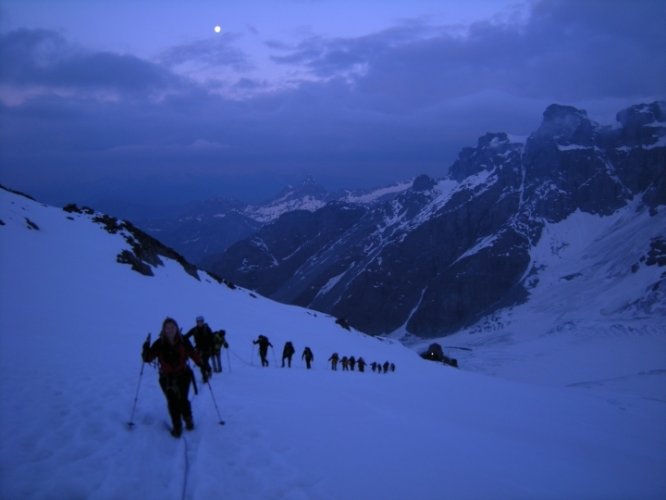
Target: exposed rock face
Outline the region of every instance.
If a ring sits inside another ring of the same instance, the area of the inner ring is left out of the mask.
[[[482,135],[475,148],[463,148],[446,179],[436,180],[420,175],[411,187],[386,200],[368,204],[330,203],[315,212],[289,212],[248,239],[234,245],[212,267],[215,272],[278,300],[310,307],[347,319],[356,328],[379,335],[402,328],[421,336],[437,336],[452,332],[501,307],[525,300],[527,292],[523,282],[530,273],[530,250],[540,238],[544,222],[559,222],[577,210],[606,216],[636,197],[653,210],[666,203],[666,102],[656,103],[634,106],[618,113],[618,127],[603,127],[591,121],[585,112],[569,106],[553,105],[545,110],[542,124],[524,143],[513,141],[504,133]]]
[[[196,279],[200,280],[197,268],[172,249],[135,227],[132,223],[105,214],[99,213],[88,207],[79,207],[73,203],[62,208],[66,212],[80,214],[91,217],[92,222],[100,225],[108,232],[112,234],[120,233],[132,249],[121,250],[116,259],[118,263],[130,265],[134,271],[147,276],[154,276],[153,268],[164,265],[160,257],[169,258],[179,263],[187,273]]]

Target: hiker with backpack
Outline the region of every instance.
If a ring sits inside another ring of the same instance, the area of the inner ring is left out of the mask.
[[[313,360],[314,357],[312,352],[310,348],[309,347],[305,347],[301,358],[305,360],[307,369],[311,369],[311,364]]]
[[[183,337],[188,340],[193,336],[195,341],[195,346],[202,362],[202,366],[201,370],[203,383],[206,383],[212,374],[212,370],[209,363],[209,360],[213,352],[213,334],[208,324],[204,322],[203,316],[196,316],[196,325]]]
[[[159,384],[166,398],[168,409],[172,422],[171,434],[175,437],[179,437],[182,433],[182,422],[185,422],[186,429],[192,430],[194,426],[191,405],[188,398],[189,388],[194,379],[194,375],[187,362],[189,357],[196,365],[203,369],[202,361],[199,355],[188,340],[180,334],[179,327],[174,319],[167,317],[164,321],[158,338],[151,346],[149,339],[144,342],[142,350],[142,360],[148,364],[157,358],[159,365]]]
[[[284,369],[285,365],[285,361],[286,359],[288,363],[288,367],[291,368],[291,363],[294,352],[295,354],[295,349],[291,341],[287,341],[284,346],[282,356],[282,366]]]
[[[269,363],[267,359],[267,353],[268,347],[273,347],[268,338],[263,335],[259,335],[257,339],[253,341],[253,344],[259,345],[259,351],[262,367],[268,367]]]
[[[338,353],[333,353],[329,359],[327,360],[331,361],[331,367],[333,371],[337,371],[337,365],[339,360],[339,356]]]
[[[221,350],[223,347],[228,349],[229,345],[226,340],[226,331],[222,329],[213,333],[212,367],[214,372],[218,373],[222,372],[221,357]]]

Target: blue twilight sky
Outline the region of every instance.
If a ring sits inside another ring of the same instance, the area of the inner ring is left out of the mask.
[[[0,5],[0,182],[51,203],[80,202],[103,208],[113,202],[153,204],[175,203],[217,195],[258,202],[310,174],[328,189],[378,186],[422,174],[443,177],[462,146],[475,145],[478,137],[491,130],[526,136],[539,124],[544,107],[554,102],[577,106],[601,123],[613,124],[616,112],[629,105],[664,98],[666,83],[666,1],[660,0],[191,0],[5,0]]]

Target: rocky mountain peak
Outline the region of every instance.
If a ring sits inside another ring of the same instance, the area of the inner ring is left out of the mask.
[[[522,150],[522,145],[511,141],[506,133],[487,133],[479,138],[476,148],[469,147],[463,148],[459,154],[458,160],[451,167],[449,173],[451,178],[457,181],[462,181],[485,170],[489,171],[500,165],[504,164],[510,155]]]
[[[574,107],[556,104],[552,104],[546,108],[543,114],[543,120],[540,126],[532,136],[532,139],[551,139],[562,145],[578,144],[581,145],[591,145],[594,141],[594,135],[597,125],[589,119],[586,111],[578,109]]]
[[[480,149],[506,149],[506,148],[510,142],[508,137],[506,133],[502,132],[498,133],[487,133],[478,139],[477,148]]]
[[[299,199],[307,196],[319,199],[323,199],[327,198],[328,194],[327,190],[316,182],[313,176],[306,176],[300,184],[290,185],[284,188],[273,201],[281,201]]]
[[[664,143],[664,137],[666,137],[666,101],[657,101],[652,103],[635,105],[625,109],[617,113],[616,118],[622,127],[621,138],[626,144],[631,146],[640,145],[651,147]]]
[[[420,175],[414,179],[412,186],[412,190],[418,192],[422,192],[431,190],[437,183],[436,180],[426,175]]]
[[[641,104],[632,106],[617,113],[616,118],[625,128],[635,128],[650,124],[657,124],[661,123],[662,127],[666,121],[666,101],[656,101],[649,104]]]

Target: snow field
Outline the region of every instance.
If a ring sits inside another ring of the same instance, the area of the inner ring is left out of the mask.
[[[324,315],[279,304],[238,289],[234,291],[209,279],[194,280],[168,259],[149,279],[114,261],[126,244],[120,235],[109,235],[83,215],[72,216],[0,190],[0,330],[0,495],[2,499],[99,499],[156,498],[309,499],[368,498],[394,499],[487,498],[663,498],[666,487],[665,403],[633,394],[611,394],[594,387],[555,387],[544,385],[545,373],[529,383],[511,381],[427,362],[396,342],[345,331]],[[166,405],[153,368],[145,365],[132,431],[127,427],[141,367],[140,350],[148,331],[156,334],[165,316],[173,316],[186,331],[202,313],[213,329],[226,328],[231,353],[223,353],[223,374],[215,374],[210,382],[226,426],[221,426],[208,387],[199,382],[199,395],[191,394],[196,429],[177,440],[168,435]],[[393,361],[397,367],[396,373],[332,372],[325,360],[335,351],[373,361]],[[538,351],[537,346],[510,359],[513,348],[528,337],[498,335],[498,367],[524,367],[522,357]],[[261,368],[252,340],[263,332],[273,343],[269,368]],[[296,351],[291,369],[278,367],[284,341],[293,340]],[[314,369],[306,370],[299,358],[306,344],[314,350]],[[481,363],[489,349],[470,351],[470,366]],[[41,229],[27,229],[25,216]]]

